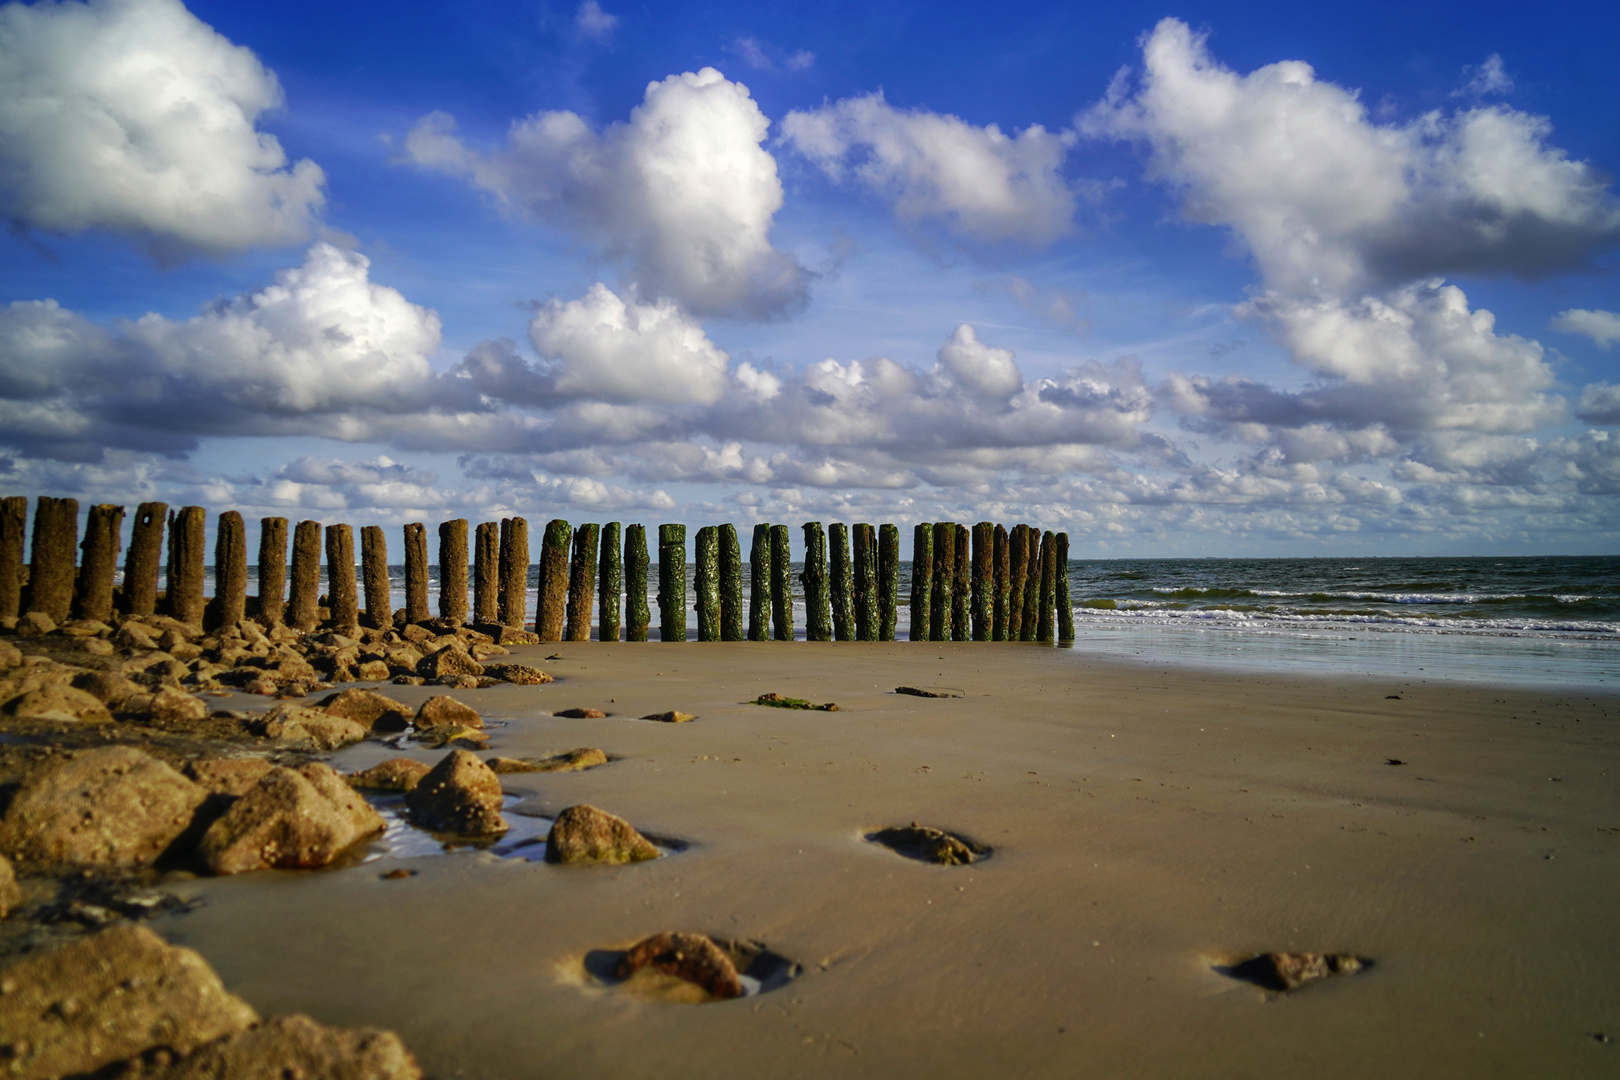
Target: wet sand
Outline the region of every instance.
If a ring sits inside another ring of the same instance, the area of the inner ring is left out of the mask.
[[[158,932],[201,951],[231,987],[264,1013],[306,1011],[326,1023],[394,1028],[433,1077],[1242,1077],[1300,1072],[1319,1077],[1610,1077],[1620,1070],[1620,696],[1431,682],[1219,673],[1137,666],[1035,645],[570,644],[513,650],[521,663],[560,651],[555,684],[456,693],[501,726],[487,752],[511,757],[595,745],[620,758],[590,772],[502,777],[536,814],[587,801],[689,848],[648,864],[560,868],[472,851],[309,873],[266,872],[180,885],[205,904],[152,922]],[[698,1006],[645,1001],[581,981],[579,958],[666,929],[758,940],[804,966],[795,982],[756,997]],[[1346,951],[1373,959],[1372,969],[1277,996],[1215,973],[1222,959],[1268,950]],[[861,839],[866,831],[917,820],[994,847],[988,861],[952,869],[911,861]],[[776,710],[741,703],[767,691],[839,704],[837,713]],[[356,769],[393,753],[372,743],[336,755],[337,766]],[[896,696],[897,685],[958,688],[963,699]],[[543,714],[577,705],[604,709],[609,719],[565,720]],[[700,717],[676,726],[633,719],[672,708]],[[431,688],[380,687],[413,703]],[[379,877],[397,866],[420,871],[404,881]]]

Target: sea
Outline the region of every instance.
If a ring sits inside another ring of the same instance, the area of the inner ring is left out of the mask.
[[[1455,681],[1620,690],[1620,556],[1462,557],[1073,560],[1067,566],[1076,631],[1072,651],[1148,664],[1240,670],[1364,674],[1420,681]],[[901,563],[898,637],[909,633],[910,563]],[[394,605],[404,606],[403,567],[392,567]],[[656,565],[649,572],[649,604],[657,637]],[[801,595],[795,603],[797,637],[804,637],[805,613]],[[430,569],[430,605],[437,611],[437,566]],[[536,583],[531,567],[530,613],[535,609]],[[688,604],[695,594],[688,565]],[[695,635],[696,615],[688,611],[688,625]]]

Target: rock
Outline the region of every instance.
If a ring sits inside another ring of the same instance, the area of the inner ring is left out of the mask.
[[[140,686],[122,675],[115,672],[104,670],[92,670],[81,672],[73,678],[72,686],[92,695],[108,706],[115,708],[130,697],[143,692]]]
[[[481,688],[486,683],[482,677],[462,674],[453,674],[440,677],[434,680],[434,684],[451,689],[469,690]]]
[[[526,665],[511,663],[485,665],[484,670],[486,674],[504,682],[521,685],[539,685],[552,682],[554,678],[543,670]]]
[[[404,757],[395,757],[382,762],[365,770],[349,774],[344,778],[353,787],[361,789],[408,792],[414,789],[431,768],[427,763]]]
[[[207,705],[200,699],[175,687],[163,686],[154,693],[138,693],[125,698],[118,708],[120,718],[158,727],[181,727],[197,723],[207,718]]]
[[[887,828],[868,835],[866,839],[890,848],[898,853],[914,859],[950,866],[971,864],[988,853],[988,849],[948,832],[913,822],[908,826]]]
[[[582,804],[567,808],[558,815],[547,837],[546,861],[553,863],[601,862],[620,864],[656,859],[661,853],[627,821],[590,805]]]
[[[478,729],[483,727],[480,715],[471,707],[448,696],[436,695],[423,703],[416,713],[413,723],[419,729],[448,724]]]
[[[650,714],[641,718],[645,720],[672,723],[685,723],[696,719],[696,715],[673,710],[660,713]]]
[[[149,650],[157,648],[156,640],[144,625],[126,620],[113,636],[113,644],[120,648],[143,649]]]
[[[491,643],[473,643],[468,648],[468,653],[481,663],[490,656],[510,655],[510,650],[502,646]]]
[[[650,968],[698,986],[714,999],[730,999],[742,996],[744,991],[734,965],[728,956],[706,935],[666,931],[645,939],[628,950],[615,967],[615,977],[625,980],[644,968]]]
[[[153,1080],[282,1080],[315,1076],[321,1080],[420,1080],[422,1072],[397,1035],[388,1031],[365,1028],[347,1030],[323,1026],[305,1015],[295,1014],[272,1019],[260,1025],[208,1045],[157,1074]]]
[[[237,757],[199,760],[187,763],[185,770],[187,776],[211,794],[241,797],[254,787],[274,766],[265,759],[253,757]]]
[[[789,709],[821,711],[840,711],[835,703],[816,704],[808,700],[789,697],[772,692],[761,695],[750,703],[764,706]]]
[[[27,862],[120,866],[135,866],[153,863],[185,831],[206,793],[171,767],[133,748],[117,746],[90,751],[40,767],[25,776],[0,822],[0,851]]]
[[[411,814],[422,826],[431,830],[472,836],[504,833],[508,827],[501,815],[502,793],[498,776],[468,750],[455,749],[445,756],[406,797]]]
[[[423,658],[417,666],[417,674],[429,680],[438,680],[450,676],[478,676],[484,674],[485,668],[476,661],[457,643],[443,648]]]
[[[1269,953],[1258,955],[1224,969],[1231,976],[1272,990],[1291,991],[1307,983],[1338,975],[1354,974],[1369,965],[1369,961],[1351,954],[1343,953],[1322,954],[1314,953]]]
[[[98,637],[85,637],[80,642],[79,647],[82,652],[91,656],[109,656],[114,654],[116,650],[110,642]]]
[[[42,1080],[66,1075],[83,1076],[158,1046],[184,1055],[207,1043],[242,1030],[259,1020],[251,1006],[226,990],[204,960],[192,950],[170,945],[146,927],[125,922],[40,955],[31,955],[0,972],[0,1033],[0,1054],[6,1055],[4,1075],[15,1080]]]
[[[23,694],[6,703],[3,711],[20,720],[43,720],[65,723],[111,724],[113,717],[101,700],[84,690],[61,684],[50,684]]]
[[[350,846],[385,827],[383,819],[328,766],[313,761],[296,769],[272,768],[207,829],[196,851],[212,873],[224,875],[266,868],[310,868],[328,865]]]
[[[259,720],[256,726],[257,734],[276,739],[286,745],[324,750],[330,750],[364,740],[367,730],[356,723],[320,710],[284,703],[274,707]]]
[[[553,716],[561,718],[594,719],[605,718],[608,714],[597,709],[582,707],[576,707],[554,712]]]
[[[0,855],[0,918],[4,918],[23,901],[22,891],[16,880],[14,868],[9,860],[4,855]]]
[[[420,730],[412,737],[426,748],[440,748],[446,746],[457,746],[467,749],[478,749],[491,738],[483,731],[454,724],[442,724]]]
[[[281,693],[282,685],[272,678],[264,675],[253,679],[242,687],[243,692],[254,695],[272,697],[277,696]]]
[[[13,630],[18,636],[27,637],[40,637],[51,633],[56,630],[56,624],[48,615],[42,612],[34,611],[22,615],[18,620]]]
[[[925,698],[961,698],[965,696],[960,692],[952,690],[936,690],[907,686],[900,686],[895,688],[895,694],[914,696]]]
[[[386,660],[378,659],[376,660],[364,661],[354,668],[354,680],[359,681],[387,681],[391,676],[392,670]]]
[[[7,642],[0,642],[0,670],[9,670],[21,666],[23,662],[23,655],[19,649]]]
[[[409,707],[388,697],[369,690],[348,689],[324,698],[315,706],[330,714],[356,723],[367,730],[379,732],[396,732],[405,730],[411,718]]]
[[[425,685],[426,680],[419,676],[408,674],[401,674],[393,677],[390,681],[396,685],[403,685],[414,686]]]
[[[406,641],[418,645],[425,644],[433,640],[435,636],[434,631],[425,625],[408,624],[399,631],[401,638]]]
[[[536,633],[515,627],[500,626],[490,638],[496,644],[504,646],[515,645],[531,645],[540,643],[540,638]]]
[[[495,757],[485,761],[496,774],[538,772],[580,771],[608,763],[607,755],[601,750],[594,748],[580,748],[538,758],[517,758]]]

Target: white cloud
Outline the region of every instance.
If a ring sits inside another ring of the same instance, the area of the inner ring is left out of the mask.
[[[1453,93],[1453,97],[1478,97],[1511,93],[1515,86],[1514,81],[1506,72],[1501,56],[1497,54],[1491,54],[1478,68],[1466,67],[1463,72],[1471,76],[1468,83],[1459,90]]]
[[[1079,309],[1089,301],[1083,292],[1057,287],[1043,287],[1028,279],[1017,275],[1007,275],[1003,280],[992,282],[974,282],[973,287],[974,293],[985,294],[1004,292],[1016,301],[1020,307],[1052,325],[1061,329],[1083,332],[1089,328],[1089,322],[1079,314]]]
[[[612,124],[598,135],[574,112],[542,112],[512,124],[505,146],[483,155],[456,137],[454,121],[446,113],[432,113],[418,122],[406,140],[406,151],[418,165],[466,177],[511,212],[563,225],[595,244],[627,268],[633,292],[647,298],[669,298],[700,314],[778,315],[804,304],[810,274],[790,256],[772,248],[768,233],[784,197],[774,158],[761,145],[770,124],[742,84],[729,81],[711,67],[652,83],[628,122]]]
[[[800,50],[790,53],[753,36],[744,34],[737,36],[726,43],[725,49],[753,69],[764,71],[776,71],[779,67],[796,72],[805,71],[814,66],[815,54],[807,50]]]
[[[980,342],[972,326],[961,323],[936,353],[940,364],[957,384],[969,392],[986,400],[1005,401],[1024,388],[1022,376],[1011,350],[990,347]]]
[[[1608,426],[1620,426],[1620,386],[1600,381],[1584,388],[1575,410],[1577,417],[1590,423]]]
[[[0,212],[30,228],[63,234],[102,229],[131,236],[165,262],[195,253],[224,254],[256,245],[296,243],[306,238],[324,201],[324,173],[309,159],[291,164],[276,138],[255,129],[258,116],[282,103],[281,87],[249,49],[234,45],[173,0],[91,0],[87,3],[7,4],[0,8]]]
[[[619,18],[604,11],[597,0],[583,0],[576,13],[574,22],[576,31],[584,37],[601,39],[610,35],[619,22]]]
[[[1568,309],[1554,318],[1551,323],[1552,329],[1560,332],[1584,335],[1604,349],[1620,340],[1620,313],[1599,309]]]
[[[958,233],[983,242],[1011,240],[1044,246],[1073,231],[1076,194],[1060,171],[1068,151],[1069,137],[1033,125],[1008,137],[996,124],[978,127],[955,116],[891,107],[880,92],[829,103],[816,110],[790,112],[782,121],[783,139],[838,182],[848,173],[890,202],[902,220],[940,219]]]

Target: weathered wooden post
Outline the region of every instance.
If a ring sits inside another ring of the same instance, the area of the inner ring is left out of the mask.
[[[933,564],[933,527],[928,522],[915,525],[911,578],[909,638],[913,641],[927,641],[931,639],[931,619]]]
[[[1040,554],[1042,569],[1039,596],[1041,611],[1038,619],[1037,640],[1044,643],[1052,643],[1054,635],[1054,612],[1056,592],[1057,564],[1055,535],[1050,531],[1046,531],[1043,536]]]
[[[955,524],[950,522],[940,522],[934,524],[934,594],[932,598],[931,621],[932,641],[948,641],[952,639],[952,616],[953,612],[956,556],[955,551],[956,529]]]
[[[621,631],[621,597],[623,588],[621,523],[616,521],[605,524],[601,533],[598,575],[599,592],[598,611],[598,640],[618,642]]]
[[[993,572],[993,626],[992,641],[1004,641],[1008,639],[1008,600],[1010,573],[1009,556],[1009,535],[1006,527],[998,523],[994,528]]]
[[[832,523],[828,529],[830,568],[831,614],[835,639],[839,641],[848,641],[857,639],[853,609],[849,528],[845,523]]]
[[[729,523],[719,526],[719,561],[721,600],[721,640],[726,641],[740,641],[745,639],[744,626],[744,610],[741,587],[742,565],[739,539],[735,526]]]
[[[132,520],[131,542],[125,558],[122,610],[128,614],[148,617],[156,612],[163,536],[168,506],[160,502],[142,502]]]
[[[406,624],[412,625],[426,621],[430,616],[429,599],[429,580],[426,526],[422,523],[408,523],[403,526]]]
[[[857,641],[878,641],[877,581],[877,559],[875,531],[871,523],[855,523],[852,531],[855,593],[854,606]]]
[[[1009,535],[1009,574],[1007,607],[1008,615],[1007,641],[1022,641],[1023,602],[1028,566],[1028,525],[1016,524]]]
[[[205,510],[200,507],[187,505],[170,518],[170,570],[167,590],[169,615],[189,625],[201,625],[205,608],[204,591],[205,569]]]
[[[1069,538],[1066,532],[1058,532],[1056,536],[1056,586],[1057,632],[1059,641],[1071,642],[1075,640],[1074,622],[1069,577]]]
[[[359,617],[352,527],[346,524],[327,525],[325,532],[329,608],[331,625],[345,632],[357,630],[359,626]]]
[[[826,563],[826,537],[821,521],[804,523],[805,554],[804,567],[800,576],[806,607],[806,641],[832,641],[830,602],[828,588],[828,569]]]
[[[498,623],[499,613],[498,595],[499,585],[499,525],[495,522],[484,522],[476,525],[474,540],[474,578],[473,619],[476,624],[491,625]]]
[[[455,519],[440,523],[438,531],[439,538],[438,557],[440,592],[439,603],[439,617],[461,625],[467,621],[468,613],[467,587],[468,583],[468,519]]]
[[[312,631],[318,624],[322,528],[318,521],[302,520],[295,527],[292,552],[289,605],[286,619],[292,628],[302,631]]]
[[[753,531],[750,562],[750,601],[748,641],[770,641],[770,621],[772,606],[771,527],[767,524],[757,524]]]
[[[42,497],[37,498],[32,540],[27,611],[43,613],[55,623],[62,623],[70,617],[75,588],[78,536],[77,499]]]
[[[951,641],[965,641],[971,639],[970,613],[971,609],[971,567],[970,532],[966,525],[956,524],[955,529],[955,569],[953,580],[951,628]]]
[[[994,527],[988,520],[973,525],[972,542],[971,591],[972,617],[972,640],[981,642],[991,640],[993,628],[993,594],[994,590],[993,571]]]
[[[501,525],[499,561],[500,586],[498,606],[498,614],[501,625],[523,630],[527,622],[527,597],[530,557],[526,518],[515,516],[509,519],[503,519]]]
[[[1041,570],[1040,553],[1041,529],[1032,525],[1025,534],[1028,547],[1027,567],[1023,605],[1022,637],[1024,641],[1038,641]]]
[[[892,524],[881,524],[878,529],[877,556],[878,583],[877,588],[877,641],[894,641],[896,637],[898,597],[899,542],[898,528]]]
[[[625,567],[626,641],[647,642],[650,619],[650,611],[647,598],[649,559],[644,525],[632,524],[626,528],[624,561]]]
[[[285,619],[286,605],[285,599],[288,549],[288,519],[280,517],[262,517],[258,559],[258,603],[257,618],[266,628],[282,625]]]
[[[592,609],[595,605],[595,592],[600,526],[594,523],[586,523],[575,529],[569,573],[569,589],[566,601],[566,626],[565,641],[590,641]]]
[[[385,533],[380,526],[362,526],[361,533],[362,580],[366,607],[366,617],[371,626],[381,631],[387,631],[393,628],[391,600],[391,585],[389,576]]]
[[[536,633],[543,642],[561,641],[565,625],[566,615],[568,576],[568,563],[572,530],[564,519],[553,519],[548,522],[543,537],[538,576],[538,591],[536,621]]]
[[[91,505],[88,511],[82,557],[78,578],[78,607],[81,618],[105,623],[112,616],[114,582],[121,545],[121,529],[124,507],[107,504]]]
[[[0,618],[9,629],[22,612],[24,546],[26,537],[27,497],[13,496],[0,500]]]
[[[247,576],[247,555],[244,520],[238,511],[227,511],[219,515],[216,524],[215,565],[215,593],[212,611],[216,626],[222,629],[238,628],[245,619]]]
[[[687,638],[685,565],[686,567],[686,526],[682,524],[665,524],[659,526],[659,572],[660,640],[664,642],[685,642]]]
[[[772,618],[775,640],[793,641],[795,636],[791,560],[790,537],[788,527],[784,524],[771,526]]]
[[[695,609],[697,616],[697,640],[701,642],[713,642],[721,640],[720,574],[718,529],[712,525],[698,528],[695,537],[694,572]]]

